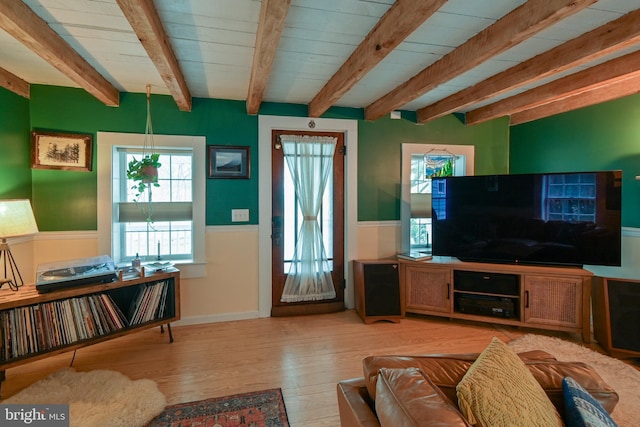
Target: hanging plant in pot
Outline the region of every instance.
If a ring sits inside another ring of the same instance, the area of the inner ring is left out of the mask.
[[[132,189],[136,190],[135,200],[139,200],[146,190],[152,186],[159,187],[158,178],[158,169],[161,165],[158,153],[152,153],[154,154],[144,155],[141,160],[134,159],[129,162],[127,172],[127,178],[134,181],[134,185]]]
[[[130,189],[135,190],[134,201],[137,205],[145,193],[147,196],[147,202],[146,206],[140,204],[142,210],[145,215],[148,222],[153,222],[152,217],[152,188],[160,186],[158,179],[158,170],[161,166],[159,159],[160,155],[156,153],[153,140],[153,133],[151,121],[150,102],[150,85],[147,85],[147,118],[142,158],[139,160],[134,157],[128,164],[126,174],[127,178],[134,181],[134,185]]]

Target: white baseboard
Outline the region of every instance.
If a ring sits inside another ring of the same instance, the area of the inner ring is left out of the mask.
[[[216,315],[194,316],[183,318],[176,322],[171,322],[175,326],[182,326],[203,324],[242,320],[255,319],[259,317],[259,311],[249,311],[251,312],[232,313],[228,313]]]

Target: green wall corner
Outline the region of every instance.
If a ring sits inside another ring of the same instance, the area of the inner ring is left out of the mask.
[[[29,100],[0,87],[0,199],[26,198],[32,199],[32,184],[31,177],[29,109]]]

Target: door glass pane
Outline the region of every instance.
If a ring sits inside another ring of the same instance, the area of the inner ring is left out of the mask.
[[[329,176],[329,177],[323,197],[322,209],[320,215],[320,225],[322,232],[324,246],[326,255],[329,261],[329,267],[333,272],[333,265],[332,261],[333,257],[333,185],[333,172]]]
[[[296,199],[296,192],[294,182],[289,169],[285,162],[283,167],[284,207],[283,229],[284,253],[284,271],[288,273],[295,251],[295,244],[297,240],[302,220],[302,213]],[[319,216],[319,222],[322,233],[325,250],[329,263],[330,268],[333,270],[333,173],[330,173],[325,190],[321,210]]]
[[[289,271],[291,259],[293,259],[297,234],[297,218],[300,218],[301,212],[297,205],[295,188],[292,177],[286,162],[284,162],[283,170],[284,204],[283,232],[284,236],[284,256],[285,272]]]

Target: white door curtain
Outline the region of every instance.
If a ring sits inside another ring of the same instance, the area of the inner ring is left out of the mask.
[[[333,161],[337,138],[333,137],[292,135],[281,135],[281,142],[285,159],[295,186],[297,203],[302,213],[302,221],[296,243],[293,257],[281,298],[281,302],[296,302],[333,299],[336,295],[331,275],[331,271],[323,241],[322,231],[319,225],[318,218],[326,185],[332,171]]]

